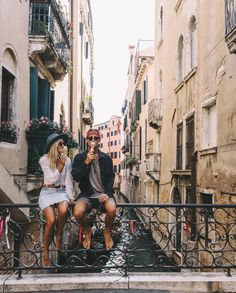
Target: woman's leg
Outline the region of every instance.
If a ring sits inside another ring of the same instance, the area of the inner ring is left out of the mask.
[[[43,261],[44,265],[50,265],[49,254],[49,247],[52,240],[53,233],[53,229],[55,222],[55,215],[54,210],[52,206],[49,206],[43,210],[43,213],[46,219],[46,223],[44,229],[44,240],[43,257]]]
[[[67,201],[64,201],[57,204],[58,215],[57,220],[57,227],[56,244],[56,248],[61,248],[62,243],[61,239],[62,237],[62,233],[64,226],[66,218],[68,212],[69,204]]]

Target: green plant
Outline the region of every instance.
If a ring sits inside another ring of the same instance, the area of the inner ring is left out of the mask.
[[[64,121],[59,125],[58,123],[51,120],[47,117],[42,116],[38,119],[39,118],[34,118],[30,120],[25,130],[27,138],[28,137],[32,136],[31,135],[41,131],[50,132],[63,133],[67,134],[69,138],[68,145],[69,148],[77,148],[78,144],[74,138],[73,140],[73,131],[69,130],[66,124],[66,121]]]
[[[0,125],[0,141],[10,142],[11,143],[16,143],[17,137],[17,129],[15,123],[11,121],[2,121]]]
[[[61,129],[60,128],[57,122],[52,121],[47,117],[46,117],[43,116],[38,119],[39,118],[32,118],[29,122],[26,128],[26,134],[29,134],[34,132],[43,131],[53,131],[57,132]]]
[[[137,127],[138,126],[136,121],[132,121],[130,127],[130,132],[132,133],[136,131]]]
[[[136,157],[132,156],[130,156],[126,161],[126,163],[125,161],[126,166],[131,167],[134,165],[138,164],[138,159]]]

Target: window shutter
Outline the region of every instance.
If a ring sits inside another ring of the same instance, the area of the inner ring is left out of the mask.
[[[50,93],[50,88],[48,80],[44,80],[39,78],[39,84],[38,97],[39,95],[38,104],[38,117],[44,116],[49,117],[50,115],[50,96],[49,91]]]
[[[30,67],[30,119],[39,117],[38,116],[38,68],[36,67]]]
[[[136,90],[136,101],[135,110],[136,110],[135,112],[136,116],[136,120],[139,120],[139,115],[141,111],[141,92],[140,90]]]
[[[79,33],[82,37],[83,35],[83,24],[84,23],[80,22],[79,27]]]

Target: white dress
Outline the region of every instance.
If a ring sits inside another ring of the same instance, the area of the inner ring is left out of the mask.
[[[67,157],[64,168],[63,168],[61,174],[56,167],[52,170],[50,169],[49,160],[46,154],[44,156],[40,158],[39,163],[44,174],[44,185],[48,185],[55,184],[56,186],[60,186],[60,188],[42,188],[39,197],[39,206],[42,210],[47,207],[63,201],[70,202],[69,198],[74,199],[73,182],[71,173],[72,167],[70,158]]]

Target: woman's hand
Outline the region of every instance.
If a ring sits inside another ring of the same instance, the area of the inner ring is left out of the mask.
[[[75,205],[75,201],[74,198],[70,198],[70,200],[69,198],[71,206]]]
[[[61,173],[65,164],[67,156],[60,156],[58,159],[57,164],[57,168],[59,172],[60,173]]]

